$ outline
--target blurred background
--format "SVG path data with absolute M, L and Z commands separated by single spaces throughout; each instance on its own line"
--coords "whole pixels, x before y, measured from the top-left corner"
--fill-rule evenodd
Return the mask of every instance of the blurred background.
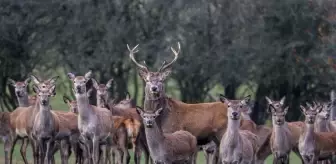
M 132 47 L 139 43 L 139 52 L 135 55 L 138 61 L 145 61 L 152 71 L 156 71 L 164 60 L 169 61 L 174 57 L 169 47 L 177 47 L 177 42 L 181 42 L 181 52 L 177 61 L 173 66 L 173 72 L 166 82 L 166 92 L 170 96 L 188 103 L 216 101 L 219 93 L 223 93 L 232 100 L 251 94 L 254 100 L 254 105 L 252 117 L 259 124 L 265 122 L 265 95 L 277 100 L 286 95 L 286 103 L 291 107 L 287 120 L 298 120 L 301 116 L 298 104 L 312 100 L 328 100 L 331 89 L 335 88 L 336 52 L 336 0 L 200 0 L 178 1 L 132 0 L 54 0 L 50 1 L 40 0 L 0 0 L 0 76 L 0 104 L 3 111 L 16 109 L 16 101 L 12 86 L 7 85 L 7 79 L 22 80 L 33 74 L 42 79 L 46 79 L 59 74 L 57 96 L 53 101 L 55 108 L 67 110 L 66 106 L 61 99 L 63 95 L 71 95 L 71 84 L 66 75 L 67 71 L 82 75 L 92 69 L 97 80 L 105 84 L 111 77 L 115 80 L 111 92 L 114 97 L 124 98 L 126 90 L 130 92 L 132 97 L 136 98 L 138 105 L 142 106 L 143 94 L 143 82 L 139 77 L 135 66 L 129 58 L 126 43 Z

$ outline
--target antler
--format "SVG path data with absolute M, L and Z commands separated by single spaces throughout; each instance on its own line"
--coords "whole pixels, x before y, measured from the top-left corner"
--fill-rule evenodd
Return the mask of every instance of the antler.
M 140 68 L 144 70 L 148 71 L 148 68 L 146 66 L 142 65 L 135 60 L 134 55 L 134 54 L 138 52 L 137 48 L 139 44 L 137 45 L 132 49 L 131 50 L 129 46 L 127 43 L 127 47 L 130 53 L 129 55 L 132 61 Z
M 178 49 L 177 53 L 176 50 L 172 47 L 171 46 L 171 51 L 174 53 L 175 57 L 174 58 L 170 63 L 166 64 L 165 65 L 165 60 L 163 64 L 159 70 L 160 71 L 162 71 L 171 66 L 177 59 L 180 52 L 181 46 L 180 48 L 180 44 L 178 41 Z

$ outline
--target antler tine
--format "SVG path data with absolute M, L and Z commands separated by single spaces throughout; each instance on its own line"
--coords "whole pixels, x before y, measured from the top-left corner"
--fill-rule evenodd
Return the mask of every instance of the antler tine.
M 307 102 L 306 101 L 306 105 L 311 109 L 313 108 L 311 104 Z
M 160 68 L 159 72 L 160 71 L 164 70 L 172 65 L 177 59 L 181 49 L 180 43 L 178 41 L 178 51 L 176 51 L 172 46 L 171 49 L 172 53 L 173 52 L 175 56 L 173 60 L 169 63 L 167 64 L 162 64 L 164 65 Z
M 135 60 L 134 55 L 134 54 L 138 52 L 140 50 L 137 50 L 137 48 L 139 44 L 137 45 L 132 49 L 130 48 L 128 44 L 127 43 L 127 47 L 130 53 L 129 55 L 131 59 L 138 67 L 147 71 L 148 71 L 147 67 L 143 65 L 142 65 Z
M 164 66 L 165 66 L 166 62 L 167 61 L 163 61 L 163 62 L 159 70 L 161 71 Z

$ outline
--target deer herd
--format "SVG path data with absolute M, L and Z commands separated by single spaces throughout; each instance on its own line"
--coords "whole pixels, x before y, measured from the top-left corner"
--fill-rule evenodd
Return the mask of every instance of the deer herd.
M 112 79 L 105 84 L 97 82 L 93 77 L 92 70 L 83 75 L 67 74 L 72 83 L 72 91 L 75 96 L 74 101 L 67 96 L 63 96 L 63 100 L 68 106 L 69 110 L 56 110 L 49 103 L 56 94 L 56 83 L 58 76 L 45 80 L 41 80 L 33 75 L 23 81 L 8 80 L 8 84 L 13 87 L 19 106 L 11 112 L 0 112 L 0 134 L 3 140 L 5 159 L 5 164 L 12 164 L 14 147 L 19 139 L 21 143 L 20 151 L 24 164 L 28 163 L 26 152 L 29 143 L 32 148 L 34 164 L 48 164 L 55 163 L 54 154 L 59 150 L 62 164 L 68 164 L 69 157 L 73 154 L 77 164 L 113 164 L 130 164 L 129 148 L 134 150 L 134 163 L 140 164 L 142 152 L 145 156 L 145 163 L 153 162 L 157 164 L 173 164 L 186 163 L 195 164 L 199 150 L 203 149 L 207 164 L 217 163 L 230 164 L 263 164 L 268 156 L 272 155 L 274 164 L 289 163 L 289 154 L 293 151 L 300 159 L 302 163 L 310 164 L 321 163 L 332 163 L 332 158 L 336 150 L 336 121 L 330 120 L 330 113 L 333 105 L 329 102 L 318 102 L 308 103 L 300 106 L 302 112 L 305 116 L 305 121 L 286 122 L 285 117 L 289 109 L 285 105 L 285 97 L 278 101 L 265 97 L 268 105 L 266 110 L 272 115 L 272 128 L 265 125 L 257 125 L 250 119 L 251 108 L 249 104 L 250 96 L 237 100 L 231 100 L 220 94 L 219 102 L 188 104 L 166 96 L 164 82 L 170 74 L 172 64 L 177 60 L 180 50 L 180 43 L 177 51 L 171 47 L 175 59 L 168 63 L 164 62 L 159 70 L 155 72 L 149 71 L 147 66 L 137 62 L 134 55 L 138 51 L 136 46 L 132 49 L 127 45 L 130 59 L 137 65 L 140 77 L 145 81 L 145 95 L 143 107 L 137 106 L 128 93 L 125 99 L 117 103 L 110 98 L 108 90 L 112 85 Z M 28 86 L 31 80 L 34 83 L 32 87 L 35 95 L 28 95 Z M 95 105 L 90 102 L 92 97 L 96 100 Z

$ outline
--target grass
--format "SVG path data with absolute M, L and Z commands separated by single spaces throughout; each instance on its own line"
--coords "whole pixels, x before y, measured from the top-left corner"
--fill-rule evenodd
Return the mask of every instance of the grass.
M 13 164 L 19 164 L 23 163 L 23 161 L 21 157 L 19 149 L 20 149 L 20 144 L 17 144 L 14 151 L 13 158 Z M 298 157 L 293 153 L 292 153 L 290 157 L 290 163 L 300 164 L 301 163 Z M 205 164 L 205 159 L 203 153 L 204 152 L 199 152 L 197 163 L 200 164 Z M 27 156 L 29 163 L 33 163 L 32 152 L 30 148 L 30 146 L 27 151 Z M 60 164 L 61 163 L 59 154 L 58 152 L 55 156 L 56 164 Z M 2 151 L 0 151 L 0 163 L 4 163 L 4 152 Z M 272 158 L 271 156 L 267 158 L 266 162 L 267 164 L 271 164 L 272 162 Z M 133 152 L 130 150 L 131 159 L 130 164 L 134 164 L 133 156 Z M 75 162 L 75 160 L 72 155 L 69 161 L 70 164 Z M 142 158 L 142 162 L 140 163 L 144 163 L 144 158 Z M 3 147 L 2 143 L 0 146 Z

